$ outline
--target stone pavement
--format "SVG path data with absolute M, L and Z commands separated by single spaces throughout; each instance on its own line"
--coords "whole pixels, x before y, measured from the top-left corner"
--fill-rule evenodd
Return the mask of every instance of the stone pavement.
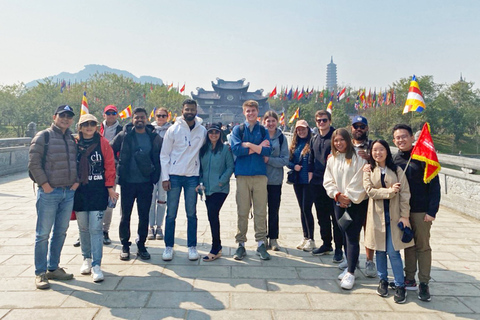
M 115 209 L 111 233 L 113 244 L 105 247 L 102 265 L 106 278 L 104 282 L 95 285 L 89 276 L 81 275 L 79 271 L 82 260 L 80 249 L 71 246 L 78 235 L 77 222 L 71 222 L 61 259 L 61 265 L 74 274 L 76 279 L 69 281 L 52 281 L 51 290 L 35 290 L 34 279 L 33 255 L 35 220 L 35 197 L 31 182 L 25 173 L 0 178 L 0 319 L 230 319 L 369 319 L 383 317 L 390 319 L 451 319 L 455 318 L 480 319 L 480 222 L 476 220 L 442 208 L 432 229 L 433 264 L 431 285 L 432 303 L 418 301 L 415 293 L 409 292 L 406 304 L 398 305 L 393 302 L 393 291 L 388 298 L 380 298 L 375 292 L 379 280 L 366 278 L 362 269 L 357 272 L 357 281 L 352 291 L 342 291 L 336 278 L 340 271 L 332 261 L 332 255 L 317 257 L 294 248 L 301 238 L 299 213 L 292 187 L 284 184 L 280 220 L 280 252 L 272 252 L 272 261 L 261 261 L 255 254 L 255 243 L 253 239 L 253 223 L 250 223 L 247 246 L 248 254 L 244 261 L 235 261 L 232 257 L 235 247 L 234 237 L 236 230 L 235 182 L 232 178 L 232 190 L 221 213 L 221 222 L 224 257 L 213 262 L 188 261 L 186 251 L 186 221 L 182 205 L 178 215 L 175 254 L 173 261 L 164 263 L 161 258 L 165 242 L 152 240 L 147 243 L 152 259 L 146 262 L 134 259 L 126 262 L 119 260 L 120 247 L 118 237 L 119 209 Z M 198 232 L 199 250 L 204 256 L 210 248 L 210 234 L 204 202 L 198 202 Z M 362 248 L 360 266 L 364 266 L 364 252 Z M 136 231 L 136 218 L 131 223 Z M 131 252 L 137 251 L 134 244 Z M 318 228 L 315 234 L 319 238 Z

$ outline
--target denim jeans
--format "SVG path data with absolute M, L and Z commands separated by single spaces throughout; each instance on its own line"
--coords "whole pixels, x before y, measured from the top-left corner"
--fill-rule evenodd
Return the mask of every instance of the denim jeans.
M 76 214 L 80 235 L 80 239 L 82 255 L 84 259 L 91 258 L 92 260 L 92 266 L 100 266 L 103 253 L 103 233 L 102 226 L 104 211 L 77 211 Z
M 151 227 L 156 226 L 161 228 L 163 224 L 165 215 L 166 207 L 166 203 L 167 192 L 163 189 L 161 181 L 154 185 L 151 205 L 149 215 L 149 226 Z M 165 203 L 158 203 L 158 201 L 163 202 Z
M 167 213 L 165 225 L 165 247 L 174 247 L 175 238 L 175 222 L 178 210 L 181 191 L 183 187 L 184 192 L 185 208 L 187 219 L 187 247 L 197 246 L 197 216 L 196 212 L 197 196 L 195 189 L 199 183 L 199 177 L 197 176 L 188 177 L 186 176 L 170 175 L 171 190 L 167 194 Z
M 386 251 L 376 251 L 377 272 L 380 279 L 388 281 L 387 256 L 388 253 L 394 276 L 394 281 L 396 286 L 404 286 L 404 280 L 403 265 L 401 257 L 400 252 L 394 250 L 391 234 L 391 226 L 389 223 L 386 227 Z
M 45 193 L 41 187 L 37 190 L 37 200 L 36 204 L 37 216 L 35 246 L 34 250 L 35 254 L 35 274 L 38 275 L 47 271 L 47 269 L 52 271 L 57 269 L 60 261 L 61 251 L 63 247 L 73 207 L 73 203 L 75 191 L 65 188 L 54 188 L 51 193 Z M 49 242 L 50 232 L 52 235 Z

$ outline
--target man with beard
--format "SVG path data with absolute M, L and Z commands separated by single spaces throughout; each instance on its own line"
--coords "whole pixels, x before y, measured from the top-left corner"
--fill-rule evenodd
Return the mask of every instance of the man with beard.
M 117 168 L 118 182 L 121 187 L 121 219 L 119 229 L 119 234 L 122 245 L 122 251 L 120 255 L 120 260 L 130 260 L 130 222 L 133 205 L 137 199 L 137 209 L 139 217 L 138 230 L 138 237 L 136 241 L 138 250 L 137 257 L 146 260 L 150 259 L 150 255 L 146 249 L 145 242 L 147 237 L 149 217 L 149 211 L 152 197 L 153 185 L 158 182 L 160 175 L 160 165 L 159 156 L 162 144 L 162 139 L 155 131 L 154 127 L 147 123 L 147 111 L 143 108 L 137 108 L 133 109 L 132 123 L 126 125 L 123 129 L 110 143 L 116 156 L 120 151 Z
M 368 121 L 365 117 L 358 115 L 353 118 L 352 123 L 351 129 L 352 139 L 353 144 L 356 151 L 359 156 L 368 161 L 370 157 L 369 152 L 371 145 L 372 141 L 368 139 L 368 131 L 369 133 Z M 373 260 L 374 256 L 374 250 L 365 247 L 366 255 L 365 274 L 367 277 L 374 278 L 377 276 L 377 272 L 375 264 Z M 368 203 L 368 199 L 363 200 Z M 366 220 L 364 223 L 364 231 L 365 227 Z
M 190 261 L 199 260 L 199 255 L 197 249 L 197 220 L 196 209 L 197 199 L 196 188 L 199 184 L 199 175 L 200 171 L 199 152 L 205 141 L 206 137 L 206 129 L 201 125 L 203 120 L 197 116 L 197 101 L 190 99 L 186 99 L 182 105 L 182 117 L 177 118 L 174 124 L 165 133 L 163 146 L 160 157 L 162 169 L 162 185 L 167 194 L 167 212 L 165 224 L 165 233 L 164 235 L 165 247 L 162 257 L 163 261 L 169 261 L 173 259 L 173 250 L 175 239 L 175 222 L 177 214 L 181 191 L 183 187 L 185 202 L 185 209 L 187 217 L 187 235 L 188 257 Z

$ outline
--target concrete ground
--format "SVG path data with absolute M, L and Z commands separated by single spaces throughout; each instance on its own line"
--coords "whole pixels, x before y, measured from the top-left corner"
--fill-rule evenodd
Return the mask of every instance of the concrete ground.
M 433 264 L 431 286 L 432 302 L 419 301 L 415 292 L 410 291 L 406 303 L 402 305 L 394 304 L 392 291 L 387 299 L 375 295 L 378 279 L 366 278 L 363 273 L 365 257 L 363 248 L 356 283 L 352 291 L 341 290 L 337 277 L 340 271 L 332 261 L 332 255 L 318 257 L 294 248 L 302 236 L 298 206 L 291 186 L 284 184 L 280 217 L 280 252 L 272 252 L 272 261 L 261 261 L 256 255 L 252 220 L 248 233 L 247 256 L 243 261 L 235 261 L 232 257 L 236 246 L 234 238 L 236 228 L 235 179 L 231 182 L 232 189 L 221 213 L 221 225 L 224 257 L 212 262 L 188 261 L 186 251 L 186 220 L 182 203 L 177 220 L 175 255 L 172 262 L 162 262 L 163 241 L 148 241 L 147 245 L 153 259 L 146 261 L 134 259 L 125 262 L 119 260 L 120 245 L 118 239 L 119 208 L 115 209 L 111 231 L 112 245 L 105 246 L 102 267 L 106 277 L 103 283 L 93 283 L 90 276 L 81 275 L 79 271 L 82 260 L 80 249 L 72 246 L 79 233 L 76 222 L 71 222 L 61 259 L 61 265 L 76 276 L 72 281 L 51 281 L 51 289 L 43 291 L 35 289 L 33 258 L 36 216 L 35 209 L 35 196 L 31 181 L 25 173 L 0 178 L 0 319 L 230 319 L 372 319 L 376 318 L 399 319 L 451 319 L 455 318 L 480 319 L 480 222 L 442 207 L 432 229 Z M 202 255 L 208 253 L 210 246 L 210 232 L 204 202 L 198 202 L 198 248 Z M 135 217 L 132 222 L 132 230 L 136 230 L 137 222 Z M 319 239 L 318 227 L 314 234 Z M 132 253 L 137 250 L 133 244 Z

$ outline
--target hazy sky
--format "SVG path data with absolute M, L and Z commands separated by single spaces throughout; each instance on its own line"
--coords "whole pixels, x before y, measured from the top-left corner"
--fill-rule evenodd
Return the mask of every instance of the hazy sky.
M 357 87 L 385 88 L 402 77 L 433 75 L 435 83 L 450 83 L 458 81 L 461 72 L 467 81 L 480 82 L 480 0 L 372 1 L 341 1 L 307 0 L 303 1 L 271 0 L 219 0 L 211 1 L 185 0 L 128 1 L 96 0 L 76 1 L 0 0 L 0 85 L 26 82 L 64 72 L 77 72 L 87 64 L 101 64 L 128 71 L 137 76 L 146 75 L 158 77 L 169 83 L 185 83 L 188 94 L 199 86 L 211 90 L 210 82 L 218 77 L 228 80 L 246 79 L 250 84 L 251 91 L 263 88 L 268 93 L 276 86 L 300 86 L 320 88 L 325 87 L 326 67 L 332 55 L 337 67 L 338 84 Z

